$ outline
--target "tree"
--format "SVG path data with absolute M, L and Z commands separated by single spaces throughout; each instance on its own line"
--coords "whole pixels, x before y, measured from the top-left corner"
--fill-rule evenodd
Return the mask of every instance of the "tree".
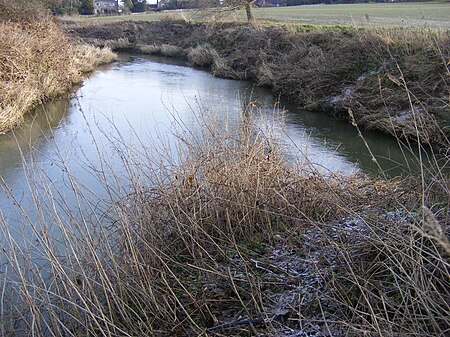
M 250 22 L 254 21 L 253 10 L 252 11 L 254 1 L 256 0 L 224 0 L 222 2 L 224 6 L 228 7 L 233 10 L 244 8 L 245 8 L 247 19 Z
M 147 1 L 145 0 L 123 0 L 123 1 L 124 9 L 125 7 L 128 11 L 135 12 L 145 12 L 147 9 Z
M 63 4 L 62 5 L 62 0 L 40 0 L 39 2 L 46 8 L 52 10 L 50 11 L 54 14 L 58 13 L 61 8 L 62 8 Z
M 89 15 L 94 14 L 95 10 L 93 0 L 82 0 L 81 6 L 80 9 L 80 14 L 85 15 Z
M 226 12 L 233 11 L 240 9 L 245 8 L 247 19 L 250 23 L 254 20 L 253 11 L 252 11 L 254 0 L 200 0 L 202 1 L 196 0 L 189 0 L 177 1 L 171 0 L 170 3 L 177 3 L 181 2 L 185 3 L 189 3 L 189 7 L 194 8 L 216 8 Z
M 245 3 L 245 7 L 248 21 L 250 22 L 254 20 L 252 9 L 252 7 L 254 0 L 246 0 Z
M 124 8 L 127 12 L 128 13 L 132 10 L 133 6 L 133 4 L 132 0 L 123 0 L 123 4 Z
M 131 11 L 134 12 L 145 12 L 147 9 L 147 4 L 146 0 L 131 0 L 132 4 L 132 7 L 130 7 Z
M 45 8 L 50 10 L 51 11 L 53 15 L 57 15 L 78 14 L 78 10 L 80 6 L 80 0 L 34 0 L 37 4 L 41 5 Z

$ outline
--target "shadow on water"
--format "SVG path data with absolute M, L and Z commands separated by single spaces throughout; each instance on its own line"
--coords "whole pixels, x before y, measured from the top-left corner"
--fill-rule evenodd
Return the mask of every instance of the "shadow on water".
M 27 156 L 30 149 L 36 149 L 35 146 L 40 147 L 45 143 L 46 136 L 54 129 L 58 128 L 67 116 L 71 103 L 68 98 L 60 98 L 52 101 L 43 106 L 40 106 L 31 114 L 26 115 L 25 120 L 21 127 L 7 133 L 0 135 L 0 153 L 1 157 L 0 164 L 0 174 L 5 180 L 9 172 L 15 171 L 22 166 L 21 155 Z
M 326 116 L 322 113 L 318 113 L 305 111 L 299 111 L 294 106 L 287 104 L 286 108 L 288 112 L 286 117 L 287 121 L 288 132 L 295 132 L 296 125 L 301 125 L 310 135 L 314 139 L 320 140 L 322 146 L 332 151 L 333 149 L 342 156 L 356 165 L 364 172 L 371 175 L 378 175 L 382 173 L 388 177 L 392 177 L 419 172 L 418 149 L 416 144 L 405 145 L 402 141 L 396 139 L 392 136 L 373 131 L 367 131 L 361 130 L 363 139 L 359 136 L 356 128 L 347 122 L 333 119 Z

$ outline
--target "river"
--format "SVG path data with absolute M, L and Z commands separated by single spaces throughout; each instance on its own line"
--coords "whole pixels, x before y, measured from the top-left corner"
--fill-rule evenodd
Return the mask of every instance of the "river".
M 252 113 L 252 123 L 259 126 L 271 121 L 279 131 L 278 136 L 286 145 L 286 155 L 292 159 L 305 160 L 305 156 L 322 170 L 347 174 L 357 171 L 370 174 L 377 174 L 377 166 L 354 127 L 346 123 L 334 120 L 323 114 L 300 111 L 285 102 L 278 102 L 269 89 L 255 87 L 249 82 L 215 78 L 207 72 L 189 67 L 178 61 L 159 58 L 122 54 L 118 62 L 101 68 L 92 73 L 76 91 L 71 99 L 60 99 L 48 104 L 29 116 L 23 126 L 15 131 L 0 135 L 0 215 L 14 237 L 26 237 L 34 218 L 39 216 L 36 205 L 36 195 L 45 197 L 50 203 L 56 193 L 69 207 L 76 207 L 80 202 L 72 192 L 74 182 L 70 177 L 76 177 L 76 183 L 88 188 L 95 197 L 107 195 L 118 197 L 127 193 L 126 180 L 115 181 L 116 189 L 106 191 L 102 180 L 112 177 L 104 172 L 115 172 L 114 179 L 122 175 L 126 177 L 129 173 L 120 171 L 124 150 L 141 148 L 143 144 L 149 147 L 163 145 L 176 150 L 174 129 L 181 128 L 195 133 L 203 124 L 197 121 L 207 115 L 215 115 L 221 125 L 227 124 L 231 128 L 237 128 L 242 122 L 241 103 L 243 99 L 250 100 L 258 112 Z M 405 153 L 400 150 L 396 140 L 390 137 L 373 133 L 363 133 L 367 143 L 387 174 L 391 176 L 400 174 L 405 168 Z M 284 115 L 275 112 L 280 107 L 288 109 Z M 414 155 L 407 154 L 407 160 L 414 161 Z

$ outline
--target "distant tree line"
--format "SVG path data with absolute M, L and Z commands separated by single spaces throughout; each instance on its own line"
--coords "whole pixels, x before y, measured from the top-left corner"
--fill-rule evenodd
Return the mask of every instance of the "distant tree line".
M 34 0 L 39 3 L 56 15 L 71 15 L 78 14 L 84 0 Z
M 71 15 L 78 14 L 87 15 L 95 13 L 94 0 L 35 0 L 40 2 L 47 8 L 51 10 L 53 14 L 58 15 Z M 115 0 L 118 2 L 117 7 L 123 2 L 123 7 L 126 12 L 144 12 L 148 10 L 147 0 L 125 0 L 121 1 Z
M 255 6 L 293 6 L 298 5 L 321 4 L 342 4 L 361 3 L 378 2 L 382 3 L 389 2 L 411 2 L 428 1 L 426 0 L 255 0 L 249 1 Z M 166 9 L 176 9 L 199 8 L 209 7 L 218 6 L 216 7 L 225 6 L 230 4 L 243 3 L 247 2 L 247 0 L 159 0 L 160 7 Z
M 321 4 L 345 4 L 366 3 L 376 3 L 399 2 L 418 2 L 429 1 L 427 0 L 284 0 L 285 5 L 290 6 L 300 5 Z
M 94 0 L 29 0 L 28 2 L 36 3 L 51 11 L 55 15 L 66 15 L 89 14 L 94 14 L 95 10 L 94 4 Z M 24 2 L 24 0 L 18 0 Z

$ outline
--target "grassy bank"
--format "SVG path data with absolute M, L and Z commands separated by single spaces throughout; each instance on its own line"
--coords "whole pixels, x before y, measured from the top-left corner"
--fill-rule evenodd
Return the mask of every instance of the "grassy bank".
M 447 62 L 450 58 L 449 35 L 443 31 L 384 28 L 368 30 L 342 26 L 274 26 L 231 23 L 209 24 L 165 20 L 156 22 L 126 22 L 104 25 L 71 27 L 71 34 L 82 38 L 87 42 L 116 49 L 131 49 L 139 52 L 185 58 L 194 65 L 205 67 L 217 76 L 255 81 L 258 85 L 271 87 L 276 95 L 280 95 L 309 110 L 324 111 L 342 119 L 354 119 L 356 123 L 369 129 L 380 130 L 403 139 L 411 139 L 446 149 L 448 145 L 450 110 L 448 101 L 450 78 Z
M 104 184 L 107 195 L 95 200 L 96 191 L 91 191 L 74 177 L 62 159 L 56 164 L 68 171 L 66 180 L 77 197 L 77 205 L 68 205 L 65 200 L 32 162 L 23 162 L 32 169 L 28 178 L 35 206 L 32 210 L 23 208 L 19 197 L 7 190 L 34 232 L 25 238 L 25 249 L 0 211 L 1 232 L 6 239 L 3 254 L 7 257 L 1 281 L 2 336 L 44 335 L 69 336 L 309 336 L 442 336 L 448 333 L 450 254 L 448 218 L 448 177 L 439 165 L 429 170 L 419 179 L 412 177 L 387 181 L 374 180 L 359 176 L 324 175 L 309 164 L 287 162 L 271 128 L 250 124 L 248 117 L 255 112 L 248 105 L 240 129 L 233 131 L 201 112 L 198 118 L 203 134 L 194 134 L 178 123 L 177 145 L 160 148 L 158 156 L 143 144 L 139 148 L 128 146 L 117 133 L 110 138 L 124 169 L 117 171 L 102 157 L 103 169 L 93 168 L 92 175 Z M 123 183 L 123 172 L 128 172 L 127 183 Z
M 81 82 L 84 73 L 93 70 L 95 66 L 104 63 L 108 63 L 115 59 L 115 55 L 108 49 L 102 49 L 87 45 L 75 44 L 65 35 L 56 22 L 38 7 L 32 5 L 28 7 L 15 4 L 8 0 L 0 0 L 0 7 L 1 11 L 0 18 L 0 87 L 0 132 L 8 130 L 20 124 L 24 114 L 30 111 L 37 105 L 51 98 L 67 92 L 77 83 Z

